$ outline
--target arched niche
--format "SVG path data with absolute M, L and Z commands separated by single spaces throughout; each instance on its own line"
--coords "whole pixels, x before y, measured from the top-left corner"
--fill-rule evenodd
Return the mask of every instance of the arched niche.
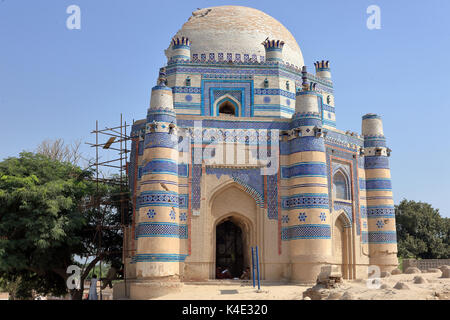
M 218 116 L 239 117 L 239 115 L 241 111 L 241 105 L 239 101 L 235 98 L 232 96 L 227 94 L 221 97 L 215 102 L 213 107 L 216 113 L 216 116 Z

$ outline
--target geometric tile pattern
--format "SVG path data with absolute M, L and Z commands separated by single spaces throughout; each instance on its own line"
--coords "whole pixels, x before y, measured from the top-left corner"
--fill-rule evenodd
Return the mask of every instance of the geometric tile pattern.
M 278 219 L 278 180 L 278 174 L 273 174 L 275 175 L 271 175 L 267 176 L 267 200 L 268 218 L 271 219 Z
M 334 210 L 335 212 L 340 210 L 343 209 L 345 213 L 345 214 L 351 223 L 352 223 L 353 217 L 353 208 L 352 204 L 345 203 L 337 201 L 334 201 Z
M 331 239 L 331 230 L 330 225 L 310 224 L 305 224 L 301 225 L 286 227 L 282 228 L 282 240 L 287 241 L 285 240 L 306 239 Z
M 381 244 L 382 243 L 396 243 L 397 241 L 396 232 L 394 231 L 379 231 L 375 232 L 368 232 L 368 242 L 371 243 Z
M 156 253 L 152 254 L 136 254 L 133 260 L 134 263 L 139 262 L 184 262 L 187 255 L 185 254 L 159 254 Z
M 155 222 L 148 222 L 146 223 L 140 223 L 137 227 L 137 238 L 144 237 L 170 237 L 174 238 L 187 239 L 188 234 L 187 225 L 180 225 L 175 223 Z
M 393 206 L 387 206 L 385 207 L 368 207 L 367 210 L 367 217 L 370 218 L 394 218 L 395 216 L 395 210 Z
M 139 207 L 158 206 L 179 207 L 179 199 L 178 195 L 174 192 L 164 191 L 143 191 L 139 197 L 138 196 L 137 205 Z
M 303 209 L 301 208 L 320 208 L 329 209 L 329 201 L 328 194 L 321 194 L 301 194 L 293 196 L 287 197 L 283 197 L 282 202 L 282 208 L 288 210 L 292 209 L 297 208 Z

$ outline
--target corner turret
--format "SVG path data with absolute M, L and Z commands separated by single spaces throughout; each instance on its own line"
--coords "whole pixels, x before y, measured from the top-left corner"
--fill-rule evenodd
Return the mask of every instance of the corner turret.
M 282 53 L 283 48 L 284 44 L 284 41 L 278 40 L 269 40 L 268 38 L 262 43 L 265 49 L 266 56 L 265 59 L 268 62 L 283 62 Z
M 191 57 L 191 44 L 190 40 L 186 37 L 174 37 L 172 40 L 170 54 L 170 60 L 177 60 L 190 61 Z
M 315 67 L 316 75 L 317 77 L 322 78 L 327 80 L 331 80 L 331 74 L 329 65 L 329 61 L 327 61 L 321 60 L 323 61 L 318 61 L 314 63 Z

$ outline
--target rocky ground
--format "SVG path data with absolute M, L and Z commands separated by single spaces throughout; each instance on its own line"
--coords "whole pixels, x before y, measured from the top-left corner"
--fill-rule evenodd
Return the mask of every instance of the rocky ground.
M 422 273 L 418 270 L 413 269 L 414 273 L 404 274 L 385 274 L 383 278 L 371 285 L 365 280 L 344 281 L 337 288 L 327 289 L 320 285 L 313 286 L 315 287 L 284 284 L 269 284 L 263 285 L 260 292 L 253 288 L 251 284 L 243 284 L 230 282 L 221 284 L 185 284 L 182 292 L 172 294 L 157 298 L 157 300 L 182 300 L 186 299 L 203 300 L 288 300 L 314 300 L 318 299 L 327 300 L 450 300 L 450 278 L 442 278 L 442 271 L 436 269 L 432 272 Z

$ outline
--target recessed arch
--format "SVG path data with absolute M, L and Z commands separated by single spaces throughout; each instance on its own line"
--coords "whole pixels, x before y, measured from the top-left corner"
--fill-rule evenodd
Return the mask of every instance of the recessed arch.
M 227 189 L 232 187 L 236 187 L 255 200 L 257 206 L 262 204 L 264 201 L 263 197 L 255 190 L 249 186 L 245 185 L 243 185 L 234 179 L 230 178 L 229 180 L 221 184 L 216 186 L 215 188 L 211 190 L 209 200 L 209 206 L 210 208 L 212 204 L 215 199 L 220 193 L 225 191 Z
M 348 174 L 342 168 L 338 168 L 333 174 L 333 195 L 334 199 L 341 200 L 351 200 L 351 183 Z
M 239 101 L 234 97 L 228 94 L 222 96 L 215 101 L 214 104 L 213 108 L 216 112 L 216 116 L 226 115 L 238 117 L 241 111 L 241 105 Z
M 352 279 L 352 256 L 353 258 L 352 249 L 352 223 L 347 214 L 343 209 L 335 212 L 336 219 L 335 217 L 333 228 L 333 250 L 334 258 L 336 265 L 340 268 L 342 275 L 344 279 Z
M 213 245 L 211 253 L 211 260 L 210 279 L 216 279 L 217 268 L 226 261 L 235 261 L 227 267 L 233 268 L 232 273 L 233 277 L 240 275 L 244 268 L 251 266 L 251 259 L 250 248 L 255 245 L 256 241 L 257 226 L 257 215 L 258 207 L 255 200 L 242 186 L 230 179 L 230 180 L 220 184 L 209 193 L 208 209 L 211 220 L 212 241 Z M 219 254 L 218 249 L 222 249 L 224 242 L 229 243 L 234 251 L 230 252 L 235 255 L 236 261 L 227 259 Z M 239 233 L 239 238 L 233 238 L 233 235 L 224 235 L 224 230 L 218 227 L 225 222 L 229 222 L 235 226 L 228 225 L 228 230 L 232 232 Z M 231 196 L 234 200 L 232 203 L 228 200 Z M 235 239 L 235 244 L 232 243 Z

